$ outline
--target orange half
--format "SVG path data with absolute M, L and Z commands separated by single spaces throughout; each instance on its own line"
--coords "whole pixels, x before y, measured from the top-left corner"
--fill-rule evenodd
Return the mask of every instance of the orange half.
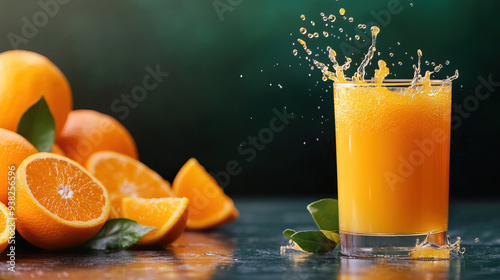
M 0 252 L 3 252 L 8 245 L 9 240 L 11 236 L 10 235 L 11 228 L 9 225 L 9 220 L 12 218 L 8 209 L 4 204 L 0 202 Z
M 142 225 L 156 227 L 157 229 L 152 231 L 144 236 L 137 244 L 140 245 L 163 245 L 171 243 L 177 239 L 181 235 L 185 228 L 188 215 L 187 213 L 189 199 L 185 198 L 153 198 L 151 199 L 126 197 L 122 199 L 122 213 L 124 217 L 135 221 Z
M 189 209 L 189 214 L 187 224 L 187 229 L 204 229 L 214 227 L 231 221 L 239 217 L 239 213 L 234 204 L 231 198 L 226 195 L 213 177 L 200 165 L 196 159 L 191 158 L 184 164 L 176 176 L 173 182 L 173 188 L 174 192 L 177 197 L 186 197 L 190 200 Z
M 88 171 L 101 181 L 110 193 L 112 208 L 112 212 L 110 218 L 122 217 L 121 208 L 121 199 L 125 197 L 155 198 L 168 197 L 174 197 L 174 194 L 170 187 L 170 184 L 154 171 L 135 159 L 112 151 L 97 152 L 90 156 L 86 165 Z
M 21 163 L 16 173 L 16 228 L 23 238 L 32 244 L 44 249 L 51 250 L 70 248 L 86 241 L 98 232 L 108 218 L 110 210 L 110 201 L 108 193 L 102 184 L 79 164 L 65 157 L 50 153 L 39 153 L 28 157 Z

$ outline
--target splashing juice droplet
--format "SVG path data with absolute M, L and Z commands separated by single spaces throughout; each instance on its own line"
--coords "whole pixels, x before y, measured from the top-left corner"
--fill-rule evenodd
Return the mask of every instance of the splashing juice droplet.
M 322 12 L 321 11 L 320 16 L 324 17 L 326 15 Z
M 414 76 L 412 80 L 412 87 L 415 87 L 417 82 L 421 81 L 422 76 L 421 75 L 421 62 L 422 52 L 419 48 L 417 51 L 418 58 L 417 65 L 414 64 L 413 66 L 414 70 Z
M 324 37 L 328 37 L 329 35 L 329 33 L 325 31 L 323 31 L 323 35 Z
M 363 24 L 362 26 L 362 24 L 358 24 L 358 29 L 362 29 Z
M 345 71 L 349 69 L 350 67 L 350 63 L 351 65 L 352 59 L 348 57 L 347 56 L 346 61 L 341 67 L 342 70 Z
M 352 23 L 354 21 L 353 17 L 349 17 L 348 20 L 348 21 Z
M 316 32 L 312 35 L 316 38 L 320 37 L 319 36 L 318 32 Z
M 306 49 L 306 53 L 309 55 L 313 54 L 312 53 L 312 51 L 310 49 Z
M 295 48 L 293 51 L 293 55 L 295 56 L 299 53 L 298 52 Z
M 454 75 L 450 77 L 446 77 L 448 78 L 443 82 L 443 84 L 448 85 L 450 85 L 452 81 L 458 78 L 459 77 L 459 73 L 458 70 L 456 70 Z
M 343 32 L 343 28 L 339 28 L 339 31 L 342 32 Z
M 474 242 L 477 243 L 479 242 L 479 238 L 475 238 Z
M 463 254 L 465 248 L 460 248 L 461 238 L 457 236 L 457 241 L 453 245 L 450 241 L 449 235 L 447 236 L 445 244 L 441 246 L 428 241 L 429 236 L 428 234 L 424 241 L 423 240 L 420 244 L 418 238 L 414 250 L 409 253 L 410 257 L 414 259 L 424 259 L 428 260 L 437 259 L 449 259 L 453 256 L 458 256 Z
M 336 16 L 332 14 L 327 18 L 332 22 L 335 22 L 336 18 Z
M 369 64 L 376 50 L 375 43 L 376 45 L 376 40 L 377 36 L 380 31 L 380 30 L 377 26 L 373 26 L 371 27 L 372 39 L 372 43 L 368 51 L 363 60 L 360 64 L 353 78 L 356 82 L 360 82 L 364 81 L 365 71 L 366 66 Z
M 312 38 L 315 36 L 311 33 L 309 33 L 308 36 L 308 38 Z
M 395 55 L 393 53 L 389 53 L 389 56 L 392 57 Z
M 307 33 L 307 29 L 303 27 L 302 26 L 299 30 L 300 33 L 302 34 L 306 34 Z
M 401 67 L 402 63 L 401 60 L 400 62 L 399 60 L 398 65 L 400 65 Z
M 447 59 L 445 62 L 445 65 L 449 65 L 450 63 L 449 59 L 448 61 Z
M 413 7 L 413 3 L 410 3 L 410 7 Z
M 359 35 L 355 35 L 355 39 L 358 40 L 360 39 L 360 36 Z
M 323 21 L 327 21 L 329 19 L 325 16 L 322 17 Z M 327 26 L 327 25 L 326 24 L 326 26 Z
M 374 79 L 375 83 L 382 83 L 385 78 L 390 72 L 385 61 L 381 60 L 379 60 L 378 63 L 379 69 L 376 69 Z
M 346 9 L 342 8 L 339 10 L 339 14 L 342 15 L 344 15 L 345 14 L 345 10 Z
M 311 25 L 314 26 L 315 26 L 315 22 L 313 21 L 311 21 Z
M 299 17 L 303 20 L 307 19 L 306 18 L 304 14 L 303 14 Z

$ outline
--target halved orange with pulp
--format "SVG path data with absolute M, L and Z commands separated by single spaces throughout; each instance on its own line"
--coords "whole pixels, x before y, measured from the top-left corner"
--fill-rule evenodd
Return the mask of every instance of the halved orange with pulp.
M 156 227 L 157 229 L 150 232 L 144 236 L 136 245 L 163 245 L 171 243 L 177 239 L 184 231 L 188 215 L 187 209 L 189 200 L 186 198 L 154 198 L 150 199 L 140 198 L 126 197 L 122 199 L 122 213 L 123 217 L 133 220 L 142 225 Z
M 9 240 L 11 236 L 11 228 L 9 224 L 9 220 L 12 218 L 8 209 L 1 201 L 0 203 L 0 253 L 3 252 L 8 245 Z
M 111 200 L 112 210 L 110 218 L 123 217 L 121 211 L 121 199 L 125 197 L 155 198 L 170 197 L 174 197 L 174 194 L 170 188 L 170 184 L 154 171 L 135 159 L 112 151 L 97 152 L 90 156 L 87 162 L 86 167 L 89 172 L 102 182 L 109 192 Z
M 110 201 L 108 193 L 102 184 L 79 164 L 65 157 L 50 153 L 37 153 L 26 158 L 20 165 L 16 173 L 16 206 L 15 213 L 17 230 L 23 238 L 32 244 L 43 249 L 52 250 L 70 248 L 86 241 L 99 231 L 109 216 L 110 208 Z
M 214 227 L 231 221 L 239 217 L 239 213 L 234 204 L 233 200 L 226 195 L 221 187 L 217 183 L 215 179 L 201 166 L 195 158 L 191 158 L 184 164 L 176 176 L 172 184 L 174 192 L 177 197 L 186 197 L 190 200 L 188 220 L 186 225 L 188 229 L 204 229 Z

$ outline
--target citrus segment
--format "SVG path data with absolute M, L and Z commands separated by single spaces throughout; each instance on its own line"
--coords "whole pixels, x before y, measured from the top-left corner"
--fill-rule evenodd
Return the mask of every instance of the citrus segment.
M 28 157 L 21 164 L 16 174 L 16 208 L 15 212 L 17 229 L 23 238 L 32 244 L 41 248 L 50 250 L 63 249 L 77 245 L 86 241 L 98 232 L 108 218 L 110 210 L 110 202 L 108 192 L 101 183 L 77 163 L 67 158 L 50 153 L 39 153 Z
M 184 164 L 176 176 L 172 184 L 175 195 L 179 197 L 186 197 L 190 200 L 189 213 L 187 224 L 187 229 L 203 229 L 218 226 L 222 224 L 227 223 L 235 219 L 239 216 L 239 212 L 235 207 L 233 201 L 224 193 L 222 188 L 217 183 L 213 177 L 200 165 L 196 159 L 191 158 Z
M 22 50 L 13 50 L 4 52 L 0 54 L 0 111 L 3 115 L 0 119 L 0 127 L 11 131 L 15 131 L 21 118 L 26 111 L 28 109 L 40 99 L 43 95 L 54 118 L 56 135 L 57 137 L 62 130 L 72 106 L 72 94 L 68 81 L 62 72 L 49 59 L 44 56 L 34 52 Z
M 0 202 L 8 205 L 8 196 L 9 188 L 11 188 L 14 181 L 14 177 L 13 175 L 18 167 L 25 158 L 37 152 L 36 148 L 23 137 L 18 134 L 5 129 L 0 128 Z
M 2 203 L 0 203 L 0 253 L 3 252 L 8 245 L 9 240 L 11 236 L 10 234 L 11 230 L 11 228 L 9 225 L 9 221 L 11 218 L 10 212 L 9 212 L 7 207 Z
M 111 151 L 102 151 L 94 154 L 88 159 L 86 167 L 89 172 L 102 182 L 109 192 L 113 209 L 110 218 L 121 217 L 121 198 L 126 197 L 156 198 L 169 197 L 173 197 L 174 193 L 170 188 L 170 184 L 166 181 L 158 174 L 140 162 L 130 157 Z
M 107 150 L 114 151 L 138 159 L 137 147 L 132 136 L 122 124 L 112 117 L 92 110 L 74 110 L 69 113 L 68 119 L 60 136 L 56 140 L 56 142 L 68 157 L 76 161 L 81 164 L 85 164 L 89 156 L 95 152 Z
M 163 245 L 168 244 L 176 240 L 182 233 L 185 227 L 188 215 L 188 204 L 189 200 L 186 198 L 154 198 L 150 199 L 127 197 L 122 199 L 122 211 L 123 217 L 136 221 L 140 224 L 157 228 L 144 236 L 137 244 L 140 245 Z

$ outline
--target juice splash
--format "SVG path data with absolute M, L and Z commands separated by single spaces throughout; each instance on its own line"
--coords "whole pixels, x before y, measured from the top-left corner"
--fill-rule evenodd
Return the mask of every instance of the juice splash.
M 312 59 L 312 64 L 322 72 L 323 76 L 322 81 L 332 80 L 335 83 L 344 83 L 348 82 L 357 83 L 383 83 L 385 78 L 390 74 L 390 70 L 387 64 L 384 60 L 379 60 L 378 63 L 379 68 L 375 70 L 373 78 L 366 80 L 366 67 L 371 64 L 373 58 L 377 51 L 376 46 L 377 37 L 380 32 L 380 28 L 376 26 L 370 27 L 371 35 L 371 44 L 363 59 L 359 64 L 357 70 L 352 77 L 347 77 L 345 72 L 350 66 L 352 59 L 347 56 L 344 65 L 340 65 L 337 60 L 337 52 L 331 47 L 327 46 L 327 54 L 330 61 L 332 70 L 330 70 L 330 65 L 319 61 L 316 59 Z M 414 75 L 411 81 L 411 88 L 414 88 L 417 84 L 424 85 L 424 87 L 429 88 L 431 84 L 431 75 L 438 72 L 443 68 L 442 64 L 436 65 L 433 61 L 432 65 L 435 66 L 433 71 L 426 71 L 424 75 L 421 74 L 422 70 L 421 64 L 422 52 L 419 48 L 417 52 L 417 64 L 413 65 L 414 71 Z M 298 38 L 297 41 L 302 45 L 308 56 L 316 56 L 308 46 L 305 40 Z M 319 38 L 319 32 L 307 33 L 306 28 L 301 27 L 299 31 L 310 39 Z M 451 85 L 452 81 L 458 78 L 458 70 L 456 70 L 454 75 L 443 80 L 444 85 Z M 324 21 L 328 21 L 335 22 L 335 16 L 333 15 L 326 17 L 324 13 L 321 13 Z M 324 37 L 337 37 L 323 30 Z M 367 28 L 366 24 L 357 24 L 359 30 Z M 351 23 L 355 20 L 351 17 L 347 18 L 344 15 L 344 19 Z M 341 8 L 338 14 L 345 15 L 345 9 Z M 356 34 L 354 37 L 355 40 L 361 40 L 360 35 Z M 296 56 L 299 52 L 294 49 L 292 53 Z M 301 19 L 305 20 L 305 15 L 301 15 Z M 344 31 L 343 28 L 339 28 L 340 33 Z M 349 41 L 353 39 L 346 34 Z M 306 60 L 311 61 L 311 58 L 306 57 Z M 390 57 L 395 56 L 391 51 Z M 310 25 L 315 26 L 312 20 Z M 402 65 L 400 60 L 397 65 Z M 449 61 L 444 64 L 448 65 Z M 426 61 L 426 65 L 430 64 Z
M 428 235 L 425 240 L 420 243 L 418 238 L 416 242 L 415 249 L 408 254 L 414 259 L 448 259 L 451 257 L 458 257 L 464 254 L 466 248 L 460 246 L 461 238 L 457 236 L 457 241 L 451 244 L 449 236 L 447 236 L 446 244 L 441 246 L 434 244 L 428 240 Z

